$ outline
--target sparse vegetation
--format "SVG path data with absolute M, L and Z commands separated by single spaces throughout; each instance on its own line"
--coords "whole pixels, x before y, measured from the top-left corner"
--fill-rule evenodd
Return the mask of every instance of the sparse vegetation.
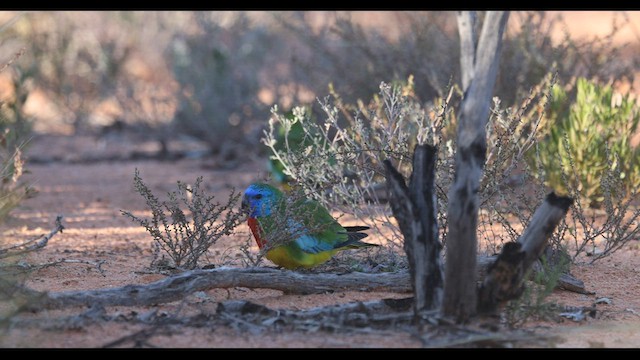
M 631 98 L 613 94 L 611 88 L 605 89 L 578 79 L 581 89 L 580 106 L 568 104 L 567 95 L 556 86 L 557 77 L 548 74 L 519 106 L 503 109 L 499 98 L 494 99 L 495 105 L 487 131 L 489 148 L 480 190 L 481 207 L 479 233 L 486 252 L 495 253 L 507 241 L 516 241 L 529 222 L 537 199 L 542 199 L 549 188 L 579 199 L 586 199 L 584 189 L 590 187 L 607 213 L 598 215 L 583 202 L 575 204 L 570 216 L 562 222 L 550 240 L 554 248 L 570 251 L 575 259 L 581 254 L 588 254 L 594 260 L 604 257 L 637 237 L 638 230 L 635 225 L 640 215 L 634 204 L 638 187 L 637 150 L 630 147 L 628 134 L 636 132 L 638 116 Z M 439 144 L 436 184 L 438 201 L 438 218 L 441 224 L 441 238 L 446 244 L 446 192 L 452 179 L 455 115 L 449 106 L 456 89 L 450 89 L 447 99 L 436 99 L 437 106 L 426 112 L 412 95 L 411 77 L 407 82 L 394 85 L 382 84 L 380 94 L 366 107 L 360 102 L 356 105 L 345 104 L 339 94 L 333 93 L 333 104 L 328 97 L 319 102 L 326 119 L 320 123 L 311 120 L 309 108 L 295 108 L 292 116 L 281 115 L 275 107 L 269 129 L 263 140 L 272 152 L 272 159 L 284 164 L 284 171 L 316 198 L 355 216 L 394 244 L 401 244 L 400 234 L 384 203 L 386 197 L 380 159 L 391 158 L 407 178 L 410 171 L 409 155 L 414 143 L 427 142 Z M 303 152 L 282 142 L 288 138 L 277 134 L 300 125 L 304 128 L 305 144 Z M 592 130 L 582 131 L 579 126 L 564 123 L 554 127 L 554 120 L 569 122 L 576 116 L 582 116 L 581 123 Z M 617 104 L 615 109 L 590 111 L 595 105 L 611 108 L 611 104 Z M 566 107 L 565 118 L 558 115 L 561 108 Z M 590 98 L 582 93 L 591 92 Z M 563 135 L 570 130 L 573 135 Z
M 0 123 L 0 152 L 0 221 L 6 218 L 13 209 L 19 205 L 21 201 L 34 195 L 36 191 L 20 179 L 24 172 L 24 161 L 22 153 L 22 145 L 15 145 L 14 130 L 8 127 L 5 127 Z M 1 120 L 2 115 L 0 115 L 0 122 Z
M 23 200 L 35 195 L 35 190 L 19 178 L 26 172 L 22 150 L 30 131 L 30 125 L 22 110 L 28 92 L 23 81 L 16 76 L 16 72 L 13 77 L 13 97 L 7 98 L 0 98 L 0 224 L 4 221 L 12 210 L 16 208 Z M 33 298 L 14 295 L 19 284 L 24 278 L 24 271 L 17 272 L 12 271 L 23 255 L 41 247 L 35 240 L 20 244 L 7 244 L 0 238 L 0 301 L 4 302 L 0 314 L 0 334 L 6 330 L 9 320 L 23 309 Z M 0 74 L 6 70 L 23 55 L 25 49 L 21 49 L 8 60 L 0 65 Z
M 237 204 L 240 197 L 240 193 L 232 192 L 225 203 L 214 202 L 215 197 L 207 194 L 201 187 L 202 177 L 198 178 L 192 186 L 180 181 L 177 184 L 178 190 L 168 193 L 168 200 L 162 201 L 157 198 L 142 180 L 137 168 L 134 177 L 134 185 L 137 192 L 144 198 L 152 213 L 152 219 L 141 218 L 123 209 L 122 214 L 137 222 L 146 229 L 153 238 L 154 256 L 152 264 L 159 267 L 175 267 L 183 269 L 193 269 L 197 267 L 199 260 L 220 237 L 230 235 L 242 217 L 242 213 L 237 209 Z M 164 255 L 168 256 L 172 263 L 168 263 Z M 182 210 L 182 206 L 186 207 L 187 211 Z
M 382 83 L 379 97 L 366 109 L 362 104 L 360 111 L 347 118 L 348 124 L 344 126 L 338 116 L 347 111 L 339 97 L 333 96 L 343 108 L 338 108 L 327 97 L 319 103 L 327 119 L 322 123 L 311 122 L 308 108 L 294 108 L 292 117 L 279 114 L 277 108 L 273 109 L 270 127 L 263 140 L 273 153 L 272 157 L 283 164 L 285 174 L 291 177 L 311 196 L 332 208 L 339 207 L 354 215 L 366 225 L 371 226 L 393 243 L 398 243 L 399 235 L 384 204 L 385 195 L 382 159 L 392 157 L 400 168 L 406 172 L 412 144 L 418 140 L 409 135 L 417 131 L 420 141 L 435 141 L 429 137 L 435 133 L 425 111 L 414 101 L 402 95 L 402 85 L 393 86 Z M 304 130 L 305 148 L 300 150 L 291 147 L 286 141 L 288 134 L 278 143 L 278 132 L 282 129 L 286 131 L 301 125 Z M 412 89 L 410 81 L 404 88 L 408 91 Z M 391 236 L 382 229 L 392 230 Z
M 421 104 L 447 96 L 448 84 L 459 83 L 457 35 L 452 24 L 454 12 L 397 12 L 383 15 L 404 25 L 388 33 L 367 25 L 355 14 L 346 12 L 326 12 L 322 22 L 314 21 L 318 14 L 311 12 L 220 13 L 200 12 L 117 12 L 41 12 L 25 13 L 3 33 L 6 48 L 26 48 L 25 56 L 18 66 L 57 107 L 61 121 L 78 130 L 109 125 L 117 120 L 129 123 L 146 122 L 166 137 L 164 126 L 172 122 L 172 130 L 197 135 L 226 156 L 233 156 L 229 143 L 254 144 L 258 139 L 270 106 L 276 103 L 284 112 L 301 103 L 309 105 L 315 97 L 326 94 L 330 83 L 346 104 L 367 103 L 381 81 L 401 82 L 414 74 L 414 95 Z M 508 106 L 515 104 L 553 68 L 557 68 L 559 81 L 565 82 L 576 76 L 616 81 L 623 80 L 633 81 L 633 63 L 618 60 L 622 45 L 613 45 L 609 40 L 628 24 L 619 18 L 610 35 L 582 44 L 567 35 L 556 42 L 550 34 L 562 32 L 562 17 L 552 17 L 543 11 L 513 12 L 515 27 L 506 33 L 496 95 Z
M 19 178 L 26 172 L 23 151 L 31 130 L 29 120 L 24 114 L 23 107 L 29 92 L 27 81 L 19 72 L 12 72 L 13 97 L 0 99 L 0 222 L 8 216 L 9 212 L 19 205 L 21 201 L 35 195 L 35 190 Z M 11 64 L 23 55 L 23 51 L 19 51 L 7 64 Z M 3 66 L 0 73 L 8 67 Z
M 193 14 L 194 24 L 199 31 L 191 34 L 177 33 L 172 40 L 169 51 L 172 61 L 173 73 L 182 90 L 178 95 L 180 101 L 175 120 L 179 128 L 208 142 L 215 152 L 228 152 L 226 145 L 231 142 L 242 143 L 245 139 L 241 130 L 250 121 L 263 115 L 267 108 L 259 100 L 257 96 L 261 86 L 260 73 L 268 64 L 269 54 L 278 51 L 277 47 L 281 40 L 271 35 L 266 27 L 253 25 L 247 15 L 243 12 L 231 14 L 199 12 Z M 221 19 L 227 18 L 229 26 L 223 26 Z
M 294 108 L 292 117 L 279 114 L 274 108 L 269 131 L 265 133 L 264 142 L 272 151 L 272 158 L 284 163 L 284 173 L 290 176 L 315 197 L 329 206 L 340 208 L 376 230 L 392 244 L 401 245 L 401 236 L 386 204 L 386 191 L 381 160 L 390 157 L 406 178 L 411 172 L 411 152 L 416 143 L 439 144 L 436 184 L 438 204 L 438 218 L 441 223 L 442 239 L 446 242 L 446 204 L 447 190 L 452 180 L 455 116 L 449 105 L 456 92 L 451 88 L 446 99 L 436 99 L 435 106 L 428 109 L 423 108 L 412 94 L 412 77 L 407 82 L 390 85 L 383 83 L 378 94 L 367 108 L 360 102 L 357 106 L 345 104 L 337 94 L 332 95 L 336 105 L 327 98 L 319 103 L 327 118 L 322 124 L 311 121 L 306 108 Z M 491 227 L 497 217 L 503 219 L 507 230 L 513 230 L 507 218 L 524 194 L 517 198 L 505 196 L 504 190 L 513 186 L 514 177 L 520 180 L 520 175 L 514 173 L 523 162 L 526 151 L 534 142 L 535 124 L 522 124 L 522 117 L 529 111 L 533 98 L 544 97 L 545 86 L 540 85 L 519 110 L 503 112 L 497 103 L 494 117 L 488 132 L 490 148 L 481 189 L 481 198 L 485 213 L 486 228 L 482 235 L 495 252 L 502 242 L 516 240 L 519 233 L 512 231 L 498 243 Z M 281 143 L 288 138 L 281 136 L 278 144 L 277 133 L 301 124 L 304 129 L 306 146 L 302 152 Z M 532 208 L 520 212 L 520 218 L 525 227 Z M 347 121 L 339 119 L 342 114 Z
M 504 313 L 504 320 L 511 328 L 520 326 L 531 320 L 551 320 L 557 318 L 559 306 L 556 302 L 549 302 L 547 298 L 553 291 L 561 274 L 565 271 L 569 264 L 567 263 L 562 263 L 550 265 L 543 256 L 542 265 L 543 271 L 537 272 L 531 280 L 526 283 L 522 296 L 516 300 L 510 301 L 506 307 Z

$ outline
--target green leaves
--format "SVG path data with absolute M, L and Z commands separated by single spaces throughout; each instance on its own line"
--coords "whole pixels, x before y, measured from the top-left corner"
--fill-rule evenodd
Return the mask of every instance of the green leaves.
M 638 148 L 632 148 L 629 141 L 630 135 L 636 132 L 640 116 L 634 99 L 627 95 L 615 93 L 611 85 L 601 85 L 580 77 L 576 82 L 574 95 L 556 84 L 552 90 L 553 99 L 550 104 L 546 126 L 546 137 L 538 144 L 537 159 L 532 151 L 529 159 L 534 166 L 541 169 L 546 184 L 561 194 L 578 195 L 584 204 L 590 207 L 600 207 L 605 198 L 603 183 L 610 173 L 616 173 L 614 181 L 619 184 L 611 189 L 619 195 L 629 194 L 640 186 L 640 167 L 638 161 Z M 573 102 L 569 104 L 569 98 L 576 98 Z

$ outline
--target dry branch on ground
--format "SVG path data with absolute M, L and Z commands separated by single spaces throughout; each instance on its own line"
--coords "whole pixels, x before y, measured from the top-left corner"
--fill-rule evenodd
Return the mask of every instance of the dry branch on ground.
M 291 294 L 309 294 L 339 291 L 384 291 L 402 293 L 412 292 L 408 272 L 371 274 L 363 273 L 333 274 L 308 274 L 291 271 L 263 268 L 221 268 L 217 269 L 187 271 L 152 283 L 139 285 L 127 285 L 115 288 L 56 292 L 43 294 L 27 288 L 17 289 L 22 295 L 40 299 L 29 306 L 33 310 L 66 308 L 77 306 L 139 306 L 166 303 L 180 300 L 192 293 L 217 288 L 262 288 L 278 290 Z M 479 257 L 478 262 L 478 272 L 483 275 L 494 257 Z M 579 281 L 567 275 L 559 281 L 559 286 L 567 285 L 579 288 Z
M 56 226 L 48 235 L 44 235 L 40 238 L 29 240 L 23 243 L 5 248 L 0 248 L 0 259 L 16 256 L 20 255 L 43 248 L 47 245 L 49 240 L 58 233 L 62 233 L 64 229 L 62 223 L 63 215 L 57 215 L 55 222 Z

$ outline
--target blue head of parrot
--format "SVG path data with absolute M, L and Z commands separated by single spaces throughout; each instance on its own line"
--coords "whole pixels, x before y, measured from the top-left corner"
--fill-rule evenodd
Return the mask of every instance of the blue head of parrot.
M 251 184 L 245 191 L 242 201 L 242 207 L 248 214 L 252 218 L 256 218 L 270 215 L 274 206 L 276 206 L 276 202 L 280 199 L 281 193 L 278 189 L 270 185 L 262 183 Z

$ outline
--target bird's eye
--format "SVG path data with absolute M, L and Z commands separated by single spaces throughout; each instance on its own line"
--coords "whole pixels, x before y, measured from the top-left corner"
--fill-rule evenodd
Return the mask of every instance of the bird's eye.
M 256 194 L 255 197 L 255 199 L 259 199 L 258 200 L 262 198 L 262 194 Z

